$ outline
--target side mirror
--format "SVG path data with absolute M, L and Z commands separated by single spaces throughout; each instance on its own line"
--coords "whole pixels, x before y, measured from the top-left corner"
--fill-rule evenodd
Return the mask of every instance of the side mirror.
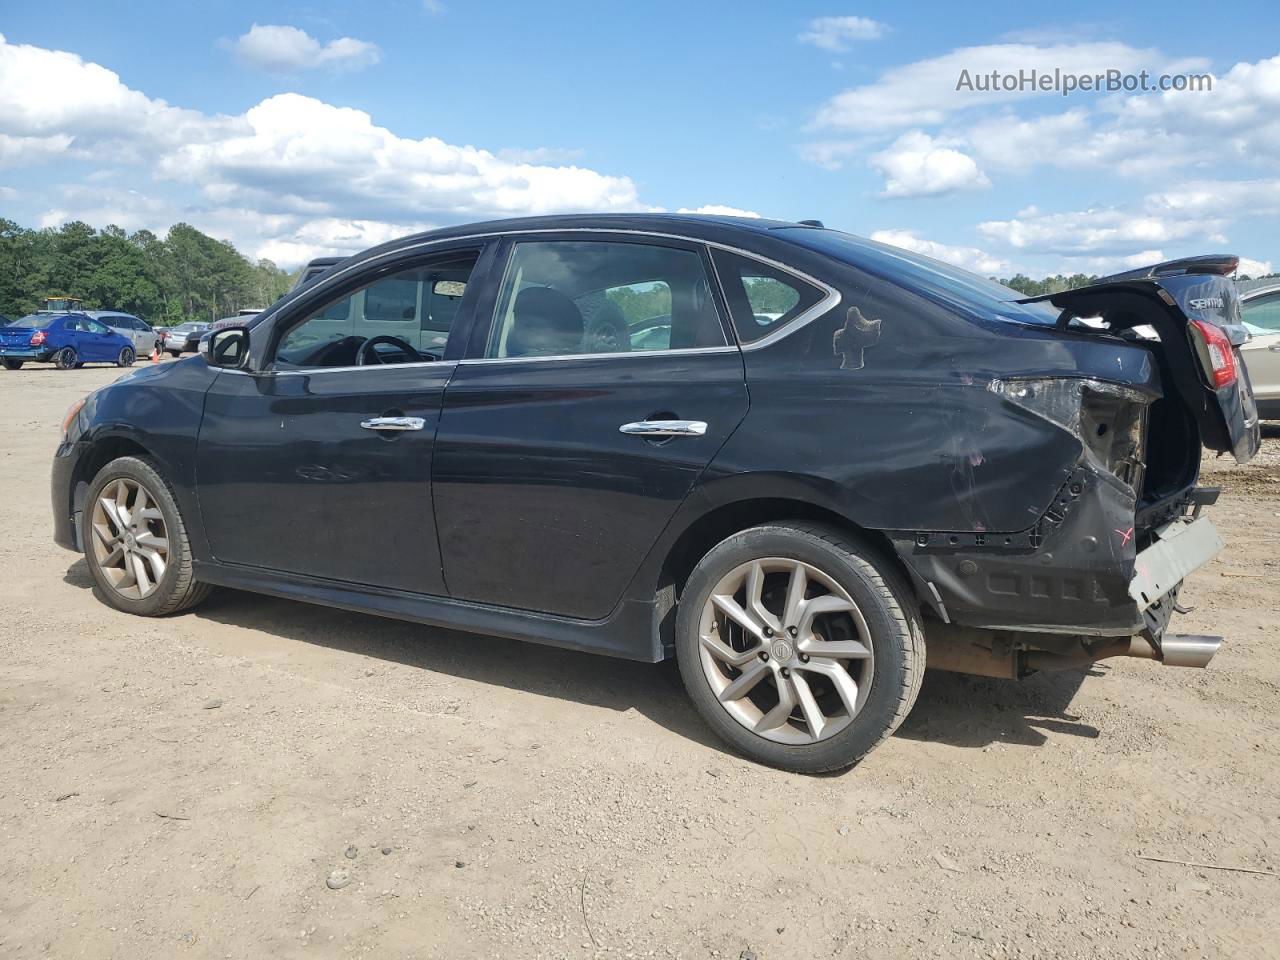
M 246 369 L 249 359 L 250 333 L 249 328 L 242 326 L 233 326 L 213 330 L 200 339 L 198 349 L 210 366 L 228 369 Z

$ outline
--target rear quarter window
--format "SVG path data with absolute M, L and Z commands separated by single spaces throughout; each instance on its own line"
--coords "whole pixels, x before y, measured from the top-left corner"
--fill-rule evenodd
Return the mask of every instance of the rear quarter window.
M 717 250 L 713 254 L 717 270 L 724 288 L 739 341 L 744 344 L 755 342 L 785 327 L 823 299 L 824 291 L 788 272 L 736 254 Z

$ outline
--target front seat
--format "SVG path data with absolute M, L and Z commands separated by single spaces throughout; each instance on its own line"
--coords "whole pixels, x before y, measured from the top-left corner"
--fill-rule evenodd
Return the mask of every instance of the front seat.
M 568 296 L 549 287 L 531 287 L 518 292 L 514 306 L 512 328 L 507 338 L 506 355 L 512 357 L 581 353 L 583 348 L 584 322 L 581 312 Z

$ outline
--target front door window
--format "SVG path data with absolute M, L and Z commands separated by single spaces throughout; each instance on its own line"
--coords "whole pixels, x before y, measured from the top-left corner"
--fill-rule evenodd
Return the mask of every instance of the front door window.
M 454 318 L 477 258 L 475 254 L 453 255 L 441 261 L 388 273 L 318 307 L 284 334 L 274 355 L 276 369 L 303 369 L 437 361 L 442 356 Z

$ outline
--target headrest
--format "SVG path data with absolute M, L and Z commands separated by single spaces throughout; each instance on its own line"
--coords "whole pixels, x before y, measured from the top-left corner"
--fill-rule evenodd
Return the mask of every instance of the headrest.
M 507 339 L 507 356 L 571 354 L 581 352 L 584 329 L 583 317 L 576 305 L 565 294 L 548 287 L 531 287 L 520 291 L 516 296 L 512 328 Z

